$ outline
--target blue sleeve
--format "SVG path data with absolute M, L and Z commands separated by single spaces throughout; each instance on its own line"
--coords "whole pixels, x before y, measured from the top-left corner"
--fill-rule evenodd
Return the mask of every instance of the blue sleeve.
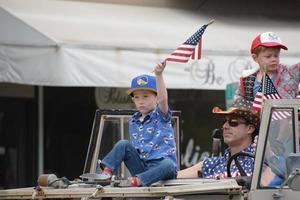
M 169 108 L 167 113 L 163 113 L 160 109 L 158 105 L 157 108 L 156 107 L 159 117 L 160 115 L 160 118 L 164 120 L 166 122 L 171 121 L 172 115 L 170 108 Z
M 269 186 L 277 186 L 281 185 L 282 181 L 282 179 L 277 176 L 269 183 Z

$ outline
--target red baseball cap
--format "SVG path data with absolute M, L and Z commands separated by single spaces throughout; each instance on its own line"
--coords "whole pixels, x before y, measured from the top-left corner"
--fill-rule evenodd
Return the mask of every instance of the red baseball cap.
M 288 50 L 288 48 L 283 44 L 278 36 L 273 32 L 266 32 L 259 35 L 253 40 L 250 51 L 253 53 L 254 49 L 258 47 L 258 46 L 273 47 L 279 47 L 285 50 Z

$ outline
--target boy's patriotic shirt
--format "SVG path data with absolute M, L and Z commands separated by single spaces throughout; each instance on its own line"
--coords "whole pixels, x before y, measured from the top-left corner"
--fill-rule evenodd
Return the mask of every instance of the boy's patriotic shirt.
M 204 160 L 202 166 L 202 174 L 203 178 L 226 178 L 227 176 L 227 163 L 230 157 L 230 153 L 227 148 L 225 152 L 224 156 L 215 157 L 211 157 Z M 254 166 L 254 159 L 250 157 L 244 156 L 239 156 L 237 159 L 247 175 L 248 176 L 252 175 L 253 170 Z M 231 173 L 232 177 L 236 177 L 241 175 L 233 160 L 231 167 Z M 249 146 L 243 150 L 243 152 L 247 152 L 255 154 L 254 153 L 254 148 L 251 146 Z
M 158 106 L 146 116 L 142 122 L 138 119 L 141 114 L 140 112 L 136 112 L 129 120 L 129 133 L 131 142 L 138 151 L 142 160 L 147 161 L 155 159 L 167 158 L 173 161 L 174 164 L 177 168 L 176 148 L 176 144 L 174 136 L 174 133 L 171 122 L 171 111 L 169 110 L 167 114 L 161 112 Z
M 298 93 L 300 80 L 300 63 L 296 63 L 298 64 L 290 65 L 279 64 L 276 74 L 276 79 L 275 77 L 274 85 L 277 91 L 283 100 L 284 99 L 295 99 Z M 253 101 L 255 97 L 253 93 L 254 82 L 255 82 L 257 71 L 253 73 L 241 78 L 240 83 L 240 87 L 235 96 L 235 99 L 240 98 L 245 98 L 248 100 Z

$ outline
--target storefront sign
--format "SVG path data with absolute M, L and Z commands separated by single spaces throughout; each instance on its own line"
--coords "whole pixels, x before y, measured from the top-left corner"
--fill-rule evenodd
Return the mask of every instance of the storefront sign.
M 134 109 L 134 105 L 131 99 L 126 93 L 127 88 L 95 88 L 95 100 L 98 108 L 101 109 Z

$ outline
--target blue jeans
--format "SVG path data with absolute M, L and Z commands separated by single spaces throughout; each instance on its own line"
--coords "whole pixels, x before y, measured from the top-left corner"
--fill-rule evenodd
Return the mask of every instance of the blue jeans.
M 132 176 L 136 176 L 140 179 L 142 186 L 148 186 L 157 181 L 171 179 L 175 179 L 177 174 L 177 170 L 173 163 L 168 159 L 163 158 L 155 160 L 145 161 L 141 159 L 138 152 L 132 145 L 128 140 L 120 140 L 115 144 L 113 148 L 105 157 L 102 161 L 102 165 L 103 164 L 114 171 L 119 168 L 123 160 L 128 169 Z

